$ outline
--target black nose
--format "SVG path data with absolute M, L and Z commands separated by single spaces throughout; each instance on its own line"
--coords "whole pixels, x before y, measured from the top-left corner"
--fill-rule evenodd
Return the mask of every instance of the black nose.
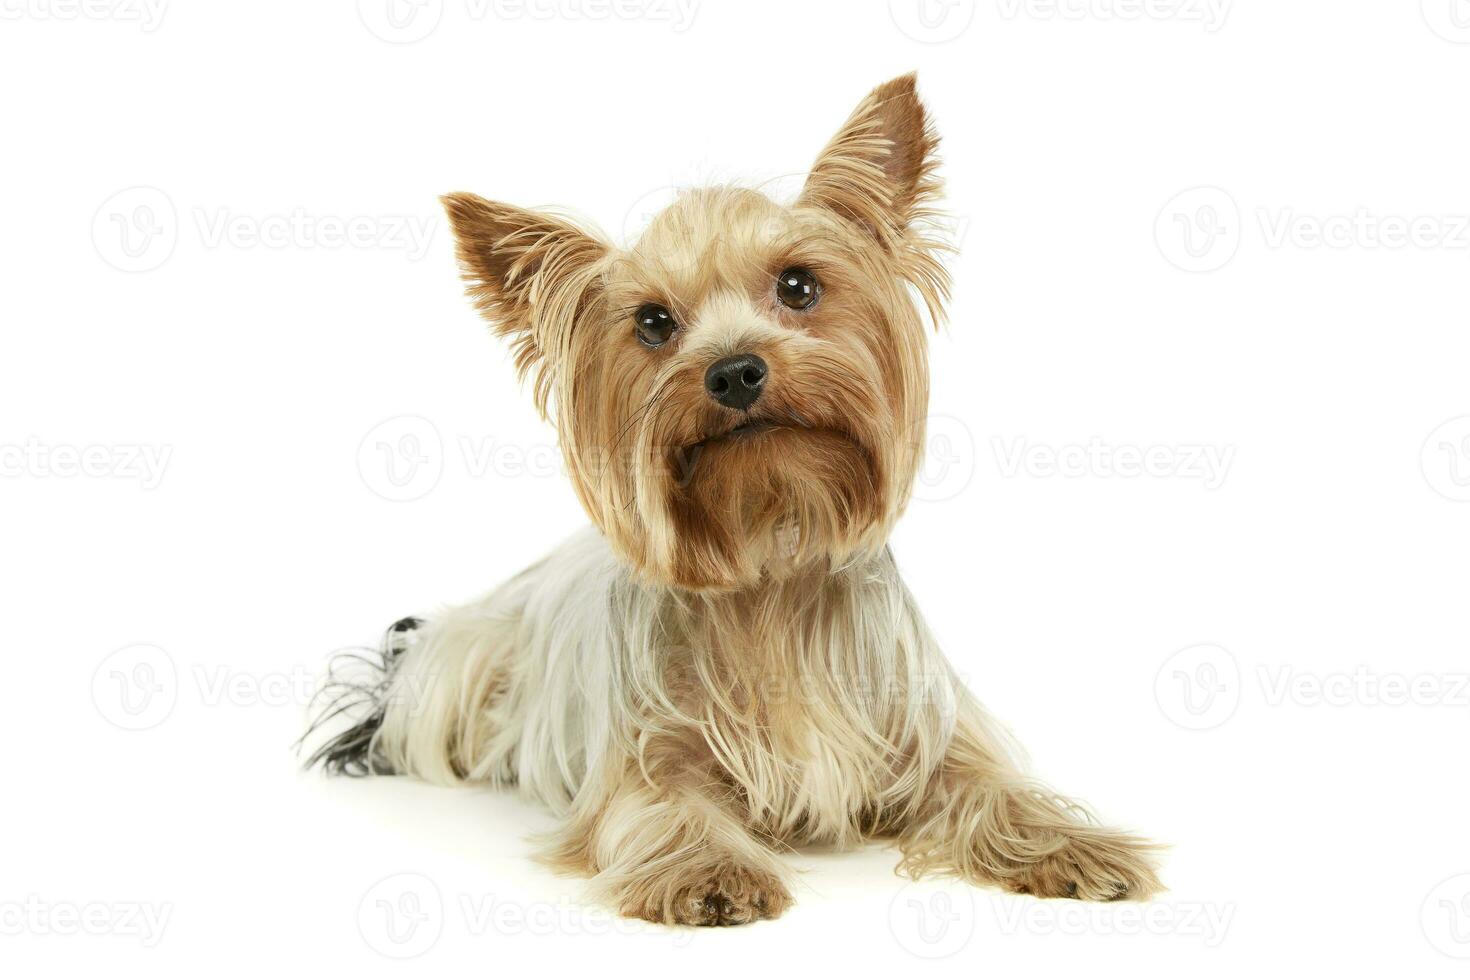
M 761 358 L 753 354 L 741 354 L 720 359 L 711 365 L 705 374 L 705 386 L 711 397 L 721 405 L 740 410 L 746 409 L 759 398 L 768 373 L 767 365 Z

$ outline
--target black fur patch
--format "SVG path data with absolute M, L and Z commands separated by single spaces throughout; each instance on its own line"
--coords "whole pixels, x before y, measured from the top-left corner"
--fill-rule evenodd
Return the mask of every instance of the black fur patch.
M 399 659 L 408 645 L 408 634 L 422 625 L 422 619 L 407 616 L 389 627 L 379 648 L 345 651 L 334 657 L 328 671 L 329 677 L 316 699 L 326 701 L 297 746 L 303 745 L 311 736 L 343 714 L 360 715 L 359 719 L 315 749 L 305 762 L 305 768 L 310 769 L 319 765 L 329 774 L 358 777 L 377 774 L 390 774 L 394 771 L 375 750 L 374 737 L 383 723 L 385 711 L 383 701 Z

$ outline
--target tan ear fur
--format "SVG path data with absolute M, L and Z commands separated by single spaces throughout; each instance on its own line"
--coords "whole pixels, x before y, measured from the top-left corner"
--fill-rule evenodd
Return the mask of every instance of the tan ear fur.
M 827 209 L 869 234 L 899 263 L 901 273 L 918 288 L 936 322 L 942 318 L 950 281 L 937 255 L 951 248 L 937 233 L 933 223 L 941 216 L 932 206 L 943 187 L 937 174 L 939 138 L 916 92 L 916 74 L 910 73 L 876 87 L 860 104 L 817 158 L 797 205 Z
M 468 294 L 499 335 L 509 337 L 519 374 L 535 374 L 534 393 L 537 406 L 545 414 L 559 364 L 569 342 L 572 328 L 594 298 L 602 279 L 603 263 L 611 247 L 597 235 L 560 217 L 487 200 L 471 193 L 456 192 L 443 196 Z

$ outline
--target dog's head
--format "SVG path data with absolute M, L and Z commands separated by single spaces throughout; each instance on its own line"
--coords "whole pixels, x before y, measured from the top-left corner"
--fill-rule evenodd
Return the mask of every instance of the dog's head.
M 693 589 L 732 589 L 818 562 L 840 562 L 880 548 L 907 499 L 920 461 L 927 396 L 926 333 L 914 293 L 937 322 L 948 287 L 931 226 L 936 142 L 910 75 L 880 86 L 866 98 L 819 156 L 796 203 L 785 207 L 753 190 L 725 187 L 686 191 L 626 249 L 566 220 L 458 193 L 444 197 L 470 293 L 497 331 L 512 338 L 518 368 L 532 375 L 538 407 L 553 411 L 564 453 L 581 500 L 618 553 L 650 581 Z

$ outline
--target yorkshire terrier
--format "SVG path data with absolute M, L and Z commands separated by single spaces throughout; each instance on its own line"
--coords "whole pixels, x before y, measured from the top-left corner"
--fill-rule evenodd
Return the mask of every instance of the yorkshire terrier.
M 562 452 L 591 527 L 478 602 L 391 626 L 370 679 L 337 678 L 331 716 L 358 704 L 365 714 L 317 749 L 310 762 L 346 774 L 403 773 L 441 784 L 515 785 L 565 818 L 544 849 L 552 866 L 589 876 L 599 897 L 625 914 L 668 924 L 729 925 L 778 916 L 792 903 L 784 851 L 806 844 L 851 845 L 876 837 L 896 841 L 905 875 L 947 874 L 1036 896 L 1141 900 L 1158 889 L 1152 844 L 1095 823 L 1086 809 L 1024 776 L 1003 733 L 961 683 L 932 638 L 885 544 L 920 468 L 928 393 L 926 319 L 938 325 L 949 290 L 937 210 L 936 135 L 909 74 L 867 95 L 817 159 L 795 203 L 785 207 L 753 189 L 717 187 L 684 192 L 626 249 L 566 219 L 457 192 L 443 197 L 470 297 L 498 334 L 508 338 L 541 412 L 554 418 Z

